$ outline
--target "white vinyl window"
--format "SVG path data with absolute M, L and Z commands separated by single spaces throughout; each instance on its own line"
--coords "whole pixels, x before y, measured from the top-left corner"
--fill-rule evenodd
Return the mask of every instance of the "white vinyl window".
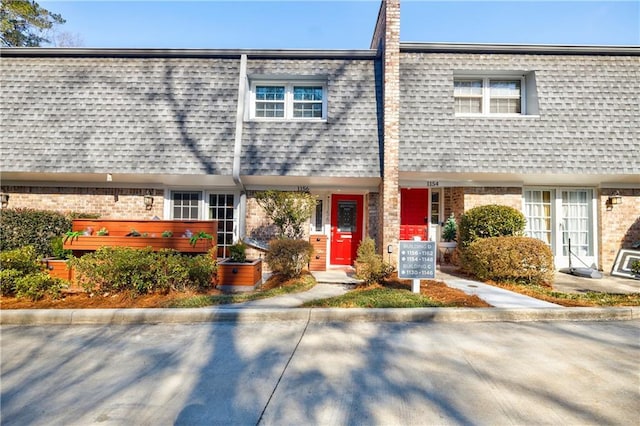
M 189 220 L 197 220 L 200 216 L 199 211 L 200 207 L 201 191 L 188 192 L 184 191 L 172 191 L 171 195 L 172 219 Z
M 318 120 L 326 119 L 326 87 L 323 83 L 303 82 L 272 83 L 253 83 L 251 94 L 251 119 Z
M 524 82 L 524 78 L 520 77 L 516 78 L 485 78 L 458 78 L 454 79 L 454 90 L 455 112 L 459 115 L 519 115 L 523 113 L 524 97 L 523 92 Z

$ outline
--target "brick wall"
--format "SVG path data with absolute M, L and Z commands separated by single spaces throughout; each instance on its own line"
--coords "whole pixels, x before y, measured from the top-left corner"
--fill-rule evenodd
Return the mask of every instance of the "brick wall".
M 622 203 L 614 206 L 611 210 L 607 211 L 606 206 L 606 200 L 616 189 L 611 189 L 602 190 L 599 199 L 599 214 L 600 242 L 599 246 L 600 250 L 600 267 L 607 273 L 611 271 L 617 254 L 620 249 L 625 248 L 630 249 L 633 243 L 640 240 L 640 188 L 634 189 L 617 189 L 619 192 L 622 197 Z
M 2 190 L 10 195 L 8 208 L 28 208 L 57 211 L 62 213 L 75 212 L 99 214 L 101 218 L 122 219 L 151 219 L 155 216 L 163 218 L 164 195 L 162 190 L 149 190 L 154 198 L 152 209 L 147 210 L 144 204 L 144 196 L 149 189 L 143 188 L 95 188 L 71 187 L 3 186 Z
M 444 188 L 444 213 L 443 220 L 445 220 L 453 213 L 458 223 L 459 223 L 461 217 L 465 210 L 465 197 L 464 188 L 460 187 L 452 187 L 450 188 Z
M 368 236 L 374 239 L 376 244 L 376 247 L 380 247 L 380 241 L 378 240 L 379 232 L 378 226 L 379 222 L 378 215 L 379 217 L 379 207 L 380 193 L 370 193 L 365 197 L 365 201 L 367 206 L 368 219 L 368 223 L 367 232 L 365 236 Z
M 464 187 L 464 201 L 463 203 L 465 211 L 478 206 L 494 204 L 510 206 L 522 212 L 522 188 L 518 187 Z

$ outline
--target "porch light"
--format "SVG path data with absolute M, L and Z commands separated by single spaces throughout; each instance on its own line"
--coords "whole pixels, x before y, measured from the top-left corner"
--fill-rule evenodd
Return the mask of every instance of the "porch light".
M 8 206 L 8 202 L 10 197 L 9 194 L 5 193 L 0 193 L 0 200 L 1 208 L 5 208 Z
M 615 192 L 613 195 L 609 196 L 612 205 L 617 205 L 622 203 L 622 198 L 619 192 L 620 191 L 615 191 Z
M 151 210 L 154 201 L 153 196 L 152 196 L 150 191 L 147 191 L 145 196 L 144 197 L 144 203 L 146 210 Z
M 622 203 L 622 197 L 619 192 L 620 191 L 615 191 L 613 194 L 608 197 L 605 203 L 606 208 L 607 212 L 613 210 L 613 205 L 618 205 Z

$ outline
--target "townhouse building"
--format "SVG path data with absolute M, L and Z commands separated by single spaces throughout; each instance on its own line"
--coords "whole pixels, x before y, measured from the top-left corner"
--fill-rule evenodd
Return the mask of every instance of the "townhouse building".
M 484 204 L 506 204 L 521 210 L 527 218 L 527 233 L 550 244 L 558 268 L 569 264 L 569 241 L 580 260 L 610 272 L 617 252 L 640 239 L 640 48 L 636 46 L 571 46 L 416 43 L 400 42 L 400 1 L 382 1 L 370 48 L 353 51 L 330 50 L 72 49 L 20 48 L 2 49 L 0 63 L 2 192 L 10 197 L 6 206 L 98 213 L 107 218 L 218 219 L 221 251 L 238 239 L 268 240 L 274 231 L 255 201 L 254 192 L 265 189 L 308 191 L 318 197 L 317 208 L 309 224 L 309 238 L 321 254 L 316 268 L 353 264 L 358 243 L 367 235 L 374 237 L 381 251 L 396 253 L 399 239 L 439 239 L 441 225 L 452 212 L 458 219 L 467 209 Z M 146 195 L 154 198 L 151 207 L 142 202 Z

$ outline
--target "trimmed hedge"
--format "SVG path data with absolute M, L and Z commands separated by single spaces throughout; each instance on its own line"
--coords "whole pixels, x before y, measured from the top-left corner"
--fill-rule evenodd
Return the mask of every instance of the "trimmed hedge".
M 265 259 L 273 273 L 280 274 L 287 278 L 294 278 L 300 276 L 304 268 L 309 262 L 314 250 L 312 245 L 307 240 L 289 239 L 277 239 L 269 242 L 269 250 L 266 254 Z
M 477 240 L 470 244 L 465 251 L 465 257 L 468 269 L 481 280 L 508 281 L 529 284 L 551 284 L 554 276 L 554 268 L 553 257 L 550 247 L 540 240 L 528 237 L 507 236 L 505 237 L 494 237 Z
M 0 251 L 10 250 L 29 245 L 33 246 L 38 257 L 51 257 L 54 253 L 51 244 L 51 240 L 61 236 L 71 229 L 72 225 L 71 220 L 60 213 L 48 211 L 29 209 L 3 209 L 0 213 Z
M 78 258 L 74 258 L 69 261 L 70 265 L 76 271 L 76 279 L 86 292 L 103 294 L 125 292 L 135 295 L 151 293 L 166 293 L 171 290 L 182 291 L 187 289 L 202 290 L 210 287 L 217 268 L 216 259 L 212 252 L 196 256 L 183 255 L 173 250 L 162 250 L 154 253 L 151 248 L 141 250 L 125 247 L 105 247 Z
M 482 238 L 486 238 L 504 236 L 519 236 L 523 234 L 526 224 L 526 219 L 523 213 L 512 207 L 500 205 L 486 205 L 473 208 L 464 213 L 460 220 L 459 233 L 459 241 L 462 249 L 466 248 L 473 242 Z
M 27 297 L 33 300 L 37 300 L 47 295 L 56 298 L 60 295 L 62 288 L 66 286 L 64 281 L 58 278 L 51 277 L 44 269 L 33 246 L 27 246 L 16 249 L 4 251 L 0 253 L 0 264 L 2 268 L 0 271 L 0 295 L 7 296 Z

